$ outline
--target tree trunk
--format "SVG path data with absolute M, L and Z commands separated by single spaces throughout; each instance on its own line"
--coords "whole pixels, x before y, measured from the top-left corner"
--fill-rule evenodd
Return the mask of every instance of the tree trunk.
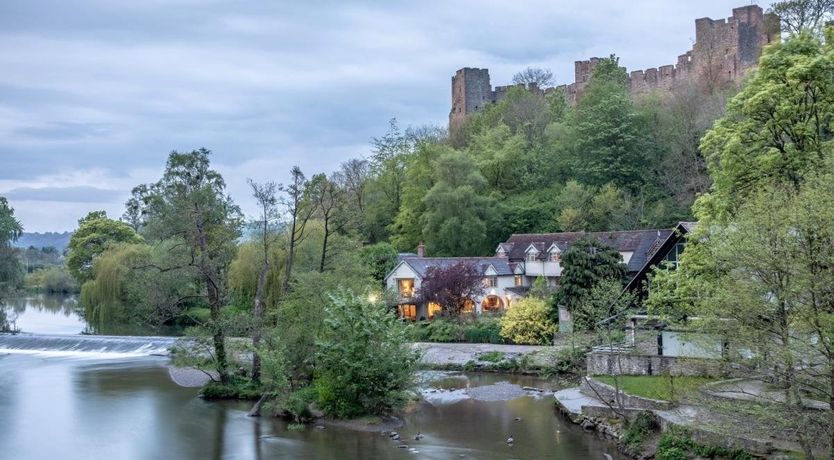
M 215 353 L 216 365 L 221 384 L 225 385 L 229 383 L 229 377 L 227 369 L 227 359 L 225 347 L 225 338 L 223 329 L 220 320 L 222 301 L 220 293 L 216 274 L 208 258 L 208 247 L 204 230 L 202 225 L 198 223 L 197 227 L 199 238 L 199 243 L 201 252 L 200 259 L 200 268 L 206 285 L 210 307 L 210 315 L 212 323 L 212 336 Z
M 325 216 L 324 223 L 324 230 L 322 250 L 321 252 L 320 267 L 319 269 L 320 273 L 323 273 L 325 266 L 327 250 L 328 246 L 329 234 L 329 219 Z
M 253 349 L 253 357 L 251 378 L 256 384 L 260 383 L 261 369 L 261 360 L 258 349 L 262 336 L 264 308 L 263 303 L 263 293 L 265 286 L 266 278 L 269 268 L 268 260 L 266 258 L 259 274 L 254 303 L 253 313 L 254 319 L 254 324 L 252 337 Z
M 289 291 L 294 255 L 296 239 L 296 230 L 298 209 L 296 207 L 293 211 L 291 230 L 289 237 L 289 242 L 285 273 L 283 287 L 283 292 L 285 293 Z

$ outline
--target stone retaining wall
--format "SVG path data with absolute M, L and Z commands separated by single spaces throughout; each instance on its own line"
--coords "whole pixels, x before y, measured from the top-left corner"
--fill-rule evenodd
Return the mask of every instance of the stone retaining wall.
M 597 351 L 588 354 L 586 359 L 587 375 L 664 375 L 687 376 L 704 376 L 717 377 L 722 375 L 721 361 L 702 358 L 687 358 L 663 356 L 604 352 Z

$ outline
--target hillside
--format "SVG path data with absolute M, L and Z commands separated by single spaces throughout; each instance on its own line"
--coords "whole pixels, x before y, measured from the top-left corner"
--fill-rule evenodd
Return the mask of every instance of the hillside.
M 62 233 L 52 232 L 36 233 L 25 233 L 12 245 L 16 247 L 26 248 L 32 246 L 37 248 L 50 247 L 55 247 L 61 254 L 67 246 L 72 234 L 71 232 L 64 232 Z

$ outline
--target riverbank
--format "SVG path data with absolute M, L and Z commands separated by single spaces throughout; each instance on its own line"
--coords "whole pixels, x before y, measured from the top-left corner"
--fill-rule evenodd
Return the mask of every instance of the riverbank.
M 559 362 L 561 352 L 566 346 L 540 346 L 518 345 L 462 343 L 415 342 L 410 346 L 421 352 L 420 367 L 424 369 L 460 371 L 470 371 L 535 374 L 554 368 Z

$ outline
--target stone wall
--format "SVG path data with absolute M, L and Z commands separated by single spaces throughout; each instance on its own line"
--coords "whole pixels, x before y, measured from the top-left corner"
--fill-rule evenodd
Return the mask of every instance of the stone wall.
M 663 356 L 605 352 L 596 351 L 588 354 L 586 360 L 587 374 L 591 376 L 596 375 L 664 375 L 687 376 L 722 376 L 722 369 L 721 362 L 717 360 L 698 358 L 684 358 Z

